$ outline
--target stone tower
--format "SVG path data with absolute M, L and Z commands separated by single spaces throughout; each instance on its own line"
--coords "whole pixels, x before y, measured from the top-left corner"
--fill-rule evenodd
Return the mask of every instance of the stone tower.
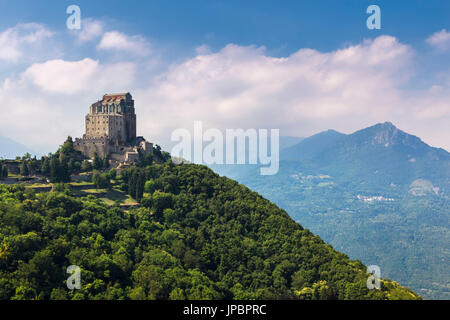
M 122 145 L 136 139 L 136 117 L 134 105 L 134 101 L 130 93 L 120 93 L 116 94 L 105 94 L 102 100 L 96 102 L 91 105 L 89 114 L 86 117 L 86 132 L 83 136 L 84 139 L 107 139 L 111 142 Z
M 95 153 L 102 158 L 108 157 L 111 161 L 122 162 L 134 162 L 138 160 L 140 156 L 153 153 L 153 144 L 147 141 L 142 137 L 136 137 L 136 117 L 134 103 L 131 94 L 127 92 L 128 93 L 105 94 L 102 99 L 92 104 L 85 119 L 85 133 L 82 139 L 77 138 L 74 142 L 74 148 L 82 152 L 85 157 L 92 158 Z

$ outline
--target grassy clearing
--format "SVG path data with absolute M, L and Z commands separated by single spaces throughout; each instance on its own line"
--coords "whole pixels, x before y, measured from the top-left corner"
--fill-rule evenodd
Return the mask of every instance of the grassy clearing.
M 48 187 L 52 187 L 52 184 L 51 184 L 35 183 L 30 185 L 24 186 L 27 188 L 37 188 Z
M 107 205 L 121 204 L 128 205 L 136 204 L 136 201 L 123 191 L 114 188 L 109 190 L 107 189 L 90 189 L 79 191 L 79 195 L 96 195 L 102 201 Z
M 86 186 L 90 185 L 94 187 L 94 184 L 92 182 L 84 181 L 75 181 L 77 182 L 72 182 L 68 183 L 69 185 L 74 186 Z
M 94 195 L 99 194 L 103 194 L 108 192 L 108 190 L 106 189 L 85 189 L 79 192 L 81 193 L 85 193 Z

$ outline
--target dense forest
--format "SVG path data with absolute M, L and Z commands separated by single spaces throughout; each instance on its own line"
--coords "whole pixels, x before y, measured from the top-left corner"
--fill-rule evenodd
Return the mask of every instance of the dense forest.
M 108 206 L 93 195 L 80 198 L 71 194 L 70 188 L 58 187 L 52 192 L 35 193 L 21 185 L 10 186 L 0 185 L 0 299 L 413 299 L 421 298 L 411 291 L 389 280 L 382 281 L 380 290 L 369 290 L 366 285 L 367 277 L 366 268 L 361 262 L 350 260 L 294 221 L 282 210 L 256 193 L 228 178 L 221 177 L 205 166 L 190 164 L 174 165 L 170 160 L 162 164 L 154 163 L 121 171 L 116 178 L 122 187 L 139 199 L 142 206 L 124 212 L 118 205 Z M 81 290 L 67 290 L 68 265 L 78 265 L 81 269 Z

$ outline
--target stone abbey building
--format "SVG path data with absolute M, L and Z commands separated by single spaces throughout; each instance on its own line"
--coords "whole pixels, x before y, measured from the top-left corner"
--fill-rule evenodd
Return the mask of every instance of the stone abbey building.
M 95 152 L 102 158 L 108 157 L 110 160 L 120 162 L 136 162 L 139 158 L 139 154 L 144 155 L 148 153 L 153 153 L 153 144 L 148 142 L 142 137 L 136 137 L 136 116 L 134 102 L 130 93 L 119 93 L 115 94 L 104 94 L 103 99 L 91 104 L 89 112 L 85 119 L 85 133 L 81 139 L 77 138 L 74 142 L 75 149 L 82 152 L 85 157 L 92 158 Z

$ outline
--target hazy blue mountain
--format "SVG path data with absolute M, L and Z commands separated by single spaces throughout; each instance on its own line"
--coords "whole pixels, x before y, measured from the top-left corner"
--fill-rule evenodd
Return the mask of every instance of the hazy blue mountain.
M 286 149 L 296 145 L 305 139 L 305 138 L 300 137 L 286 136 L 280 136 L 279 145 L 280 150 Z
M 327 131 L 305 139 L 296 145 L 281 151 L 281 160 L 278 174 L 273 176 L 260 176 L 258 166 L 225 166 L 212 168 L 220 174 L 224 174 L 246 185 L 282 207 L 295 219 L 338 249 L 367 264 L 379 265 L 383 275 L 390 277 L 415 290 L 426 298 L 441 298 L 450 299 L 450 255 L 449 251 L 450 235 L 450 154 L 445 150 L 431 147 L 415 136 L 403 132 L 390 123 L 386 122 L 346 135 L 333 131 Z
M 10 159 L 15 159 L 17 155 L 18 156 L 22 156 L 26 153 L 28 152 L 31 154 L 35 152 L 31 150 L 27 147 L 9 138 L 4 136 L 0 136 L 0 156 L 1 158 Z
M 426 179 L 432 181 L 436 187 L 439 187 L 441 192 L 450 193 L 449 185 L 450 169 L 450 154 L 443 149 L 435 148 L 428 145 L 419 138 L 404 132 L 395 127 L 392 123 L 386 122 L 356 132 L 336 140 L 316 155 L 310 159 L 318 168 L 326 170 L 338 177 L 342 177 L 342 181 L 369 185 L 375 189 L 384 188 L 387 184 L 407 187 L 417 179 Z
M 290 147 L 281 147 L 281 143 L 280 146 L 281 154 L 280 158 L 284 160 L 293 160 L 310 159 L 316 156 L 323 151 L 326 147 L 330 146 L 337 140 L 345 136 L 345 134 L 340 133 L 334 130 L 329 130 L 314 135 L 310 137 L 304 139 L 300 142 Z

